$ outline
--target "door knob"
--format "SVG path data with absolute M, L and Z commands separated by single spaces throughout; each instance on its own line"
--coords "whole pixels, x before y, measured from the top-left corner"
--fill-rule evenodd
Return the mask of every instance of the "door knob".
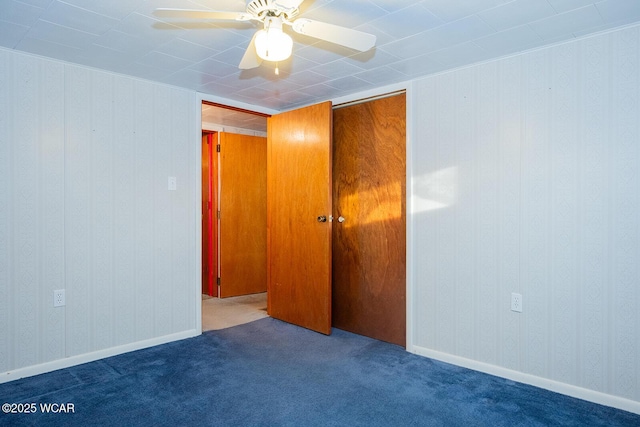
M 319 222 L 325 222 L 327 221 L 327 217 L 323 215 L 319 216 L 317 218 L 318 223 Z
M 338 221 L 339 223 L 343 223 L 345 220 L 345 218 L 341 216 L 339 216 Z

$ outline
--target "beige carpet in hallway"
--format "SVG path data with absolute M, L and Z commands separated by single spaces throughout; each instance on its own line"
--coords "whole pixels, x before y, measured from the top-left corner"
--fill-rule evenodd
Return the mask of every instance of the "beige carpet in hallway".
M 236 297 L 224 298 L 210 297 L 206 295 L 202 295 L 202 331 L 222 329 L 246 323 L 266 317 L 268 317 L 267 312 L 267 293 L 260 293 L 249 295 Z

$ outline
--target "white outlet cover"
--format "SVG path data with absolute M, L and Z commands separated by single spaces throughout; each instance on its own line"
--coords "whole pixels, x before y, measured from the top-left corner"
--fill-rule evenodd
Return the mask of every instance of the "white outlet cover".
M 522 295 L 517 293 L 512 293 L 511 296 L 511 309 L 512 311 L 521 313 L 522 311 Z
M 63 289 L 61 290 L 54 290 L 53 295 L 53 306 L 56 307 L 66 306 L 65 290 Z

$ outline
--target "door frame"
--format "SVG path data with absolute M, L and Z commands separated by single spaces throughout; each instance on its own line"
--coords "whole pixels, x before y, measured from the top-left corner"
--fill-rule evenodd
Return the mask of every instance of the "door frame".
M 414 221 L 412 197 L 413 191 L 412 181 L 413 173 L 411 160 L 412 154 L 413 131 L 412 126 L 413 121 L 412 82 L 408 81 L 327 100 L 332 101 L 334 106 L 358 101 L 379 96 L 386 93 L 405 90 L 406 96 L 406 237 L 406 351 L 415 353 L 413 332 L 414 258 L 413 248 L 415 243 L 413 237 Z M 196 92 L 195 122 L 197 141 L 194 136 L 193 153 L 194 165 L 199 165 L 201 160 L 202 101 L 211 102 L 240 109 L 273 115 L 281 111 L 261 107 Z M 196 334 L 202 334 L 201 284 L 202 258 L 201 220 L 202 210 L 200 196 L 194 198 L 194 205 L 196 230 L 195 267 L 197 280 L 193 282 Z M 201 194 L 201 180 L 195 180 L 195 195 Z
M 270 109 L 230 100 L 203 93 L 196 92 L 195 97 L 195 117 L 193 126 L 196 130 L 194 138 L 192 157 L 193 167 L 197 170 L 201 169 L 202 147 L 202 143 L 201 136 L 203 128 L 202 115 L 202 103 L 205 102 L 217 104 L 250 112 L 253 111 L 259 113 L 271 115 L 279 113 L 277 110 Z M 201 200 L 202 184 L 200 179 L 196 179 L 194 191 L 194 209 L 196 245 L 194 254 L 195 258 L 195 269 L 198 273 L 193 283 L 194 297 L 193 303 L 194 311 L 194 323 L 197 336 L 202 334 L 202 286 L 201 282 L 202 260 L 202 205 Z M 225 131 L 224 126 L 216 124 L 215 126 L 211 126 L 206 129 L 220 133 Z

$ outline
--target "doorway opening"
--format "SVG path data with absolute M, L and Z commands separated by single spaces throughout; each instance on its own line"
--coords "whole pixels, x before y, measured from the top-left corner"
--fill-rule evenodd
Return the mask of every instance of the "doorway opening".
M 253 218 L 262 217 L 266 223 L 266 119 L 269 115 L 203 101 L 201 107 L 202 145 L 201 149 L 202 187 L 201 201 L 202 205 L 202 291 L 201 308 L 202 330 L 220 329 L 248 322 L 266 316 L 266 278 L 261 277 L 261 269 L 266 270 L 266 234 L 266 226 Z M 259 215 L 261 203 L 264 205 L 264 215 Z M 260 173 L 265 174 L 263 186 L 260 182 Z

